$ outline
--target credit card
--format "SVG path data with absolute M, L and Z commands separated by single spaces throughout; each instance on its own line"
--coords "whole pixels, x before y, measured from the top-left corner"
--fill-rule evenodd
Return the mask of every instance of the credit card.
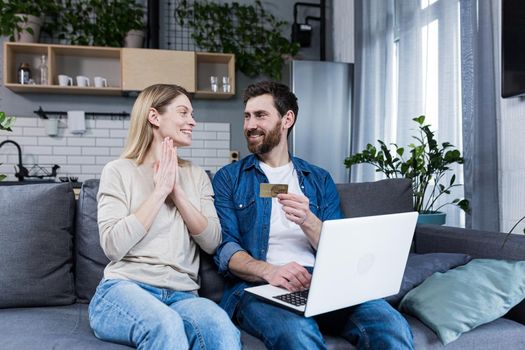
M 288 193 L 288 185 L 286 184 L 275 184 L 261 183 L 260 186 L 260 197 L 264 198 L 273 197 L 277 197 L 278 194 L 283 193 Z

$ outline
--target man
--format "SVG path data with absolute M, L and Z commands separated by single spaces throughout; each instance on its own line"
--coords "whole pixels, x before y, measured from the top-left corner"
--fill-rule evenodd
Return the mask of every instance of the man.
M 412 335 L 406 320 L 383 300 L 373 301 L 313 318 L 306 318 L 278 306 L 272 305 L 244 292 L 244 288 L 257 284 L 268 283 L 294 291 L 308 289 L 323 220 L 342 218 L 340 203 L 334 182 L 327 171 L 289 155 L 287 138 L 296 121 L 298 111 L 297 98 L 286 85 L 274 82 L 259 82 L 248 87 L 244 93 L 244 132 L 251 155 L 220 170 L 214 177 L 215 205 L 221 222 L 223 238 L 215 257 L 221 273 L 228 277 L 221 305 L 242 329 L 262 340 L 269 349 L 327 349 L 320 330 L 329 319 L 330 330 L 335 331 L 362 349 L 412 349 Z M 278 194 L 277 198 L 260 198 L 259 193 L 259 183 L 288 184 L 288 194 Z

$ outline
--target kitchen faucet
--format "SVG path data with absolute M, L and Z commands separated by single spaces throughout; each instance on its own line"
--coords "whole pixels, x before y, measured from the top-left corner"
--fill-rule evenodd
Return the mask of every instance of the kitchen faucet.
M 14 176 L 18 178 L 18 181 L 23 181 L 25 176 L 29 175 L 28 174 L 28 170 L 23 166 L 22 161 L 22 153 L 20 145 L 16 142 L 12 140 L 6 140 L 0 143 L 0 149 L 5 143 L 10 143 L 14 144 L 17 148 L 18 154 L 18 172 L 14 174 L 16 175 Z

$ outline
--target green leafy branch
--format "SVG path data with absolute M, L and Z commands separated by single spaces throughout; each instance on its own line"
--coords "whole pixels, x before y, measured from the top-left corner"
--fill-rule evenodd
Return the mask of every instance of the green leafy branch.
M 5 112 L 0 112 L 0 131 L 12 131 L 11 127 L 14 125 L 16 118 L 13 116 L 7 116 Z M 6 175 L 2 174 L 0 174 L 0 181 L 1 181 L 6 178 Z

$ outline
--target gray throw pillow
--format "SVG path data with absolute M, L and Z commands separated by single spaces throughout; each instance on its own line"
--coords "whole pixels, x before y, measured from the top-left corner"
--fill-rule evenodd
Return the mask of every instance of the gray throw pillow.
M 444 272 L 461 265 L 468 263 L 471 259 L 470 255 L 455 253 L 430 253 L 426 254 L 410 254 L 408 258 L 402 283 L 399 293 L 384 299 L 392 305 L 397 306 L 403 297 L 412 289 L 416 287 L 436 272 Z
M 84 181 L 77 206 L 76 221 L 75 260 L 75 282 L 78 301 L 84 303 L 88 303 L 94 294 L 97 286 L 102 278 L 104 269 L 110 261 L 105 255 L 100 245 L 100 240 L 97 219 L 97 196 L 99 185 L 99 180 L 93 179 Z
M 67 305 L 75 302 L 73 275 L 72 240 L 75 200 L 73 190 L 69 183 L 62 184 L 43 184 L 12 186 L 0 186 L 0 211 L 3 219 L 0 228 L 0 303 L 0 308 Z

